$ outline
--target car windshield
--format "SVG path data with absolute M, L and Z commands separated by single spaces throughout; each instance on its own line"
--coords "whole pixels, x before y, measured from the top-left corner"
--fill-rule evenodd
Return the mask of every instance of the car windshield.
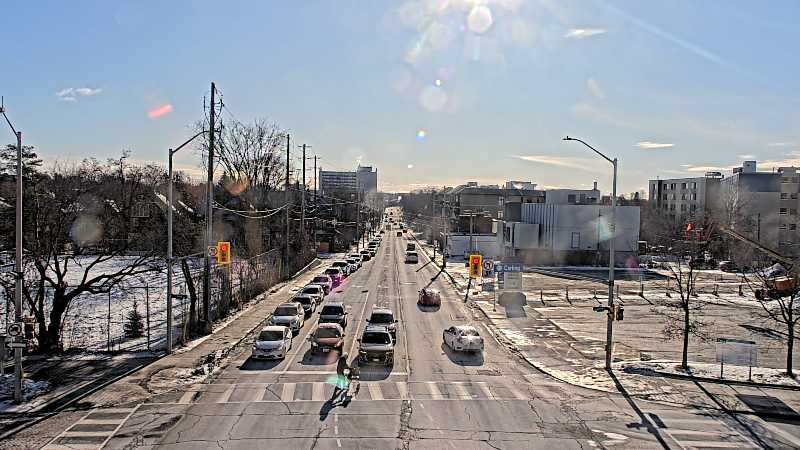
M 479 336 L 479 333 L 474 329 L 464 329 L 463 331 L 462 329 L 462 334 L 465 336 Z
M 296 315 L 297 313 L 297 309 L 293 307 L 289 307 L 287 306 L 285 307 L 278 307 L 273 314 L 273 315 L 278 316 L 289 316 Z
M 319 328 L 315 333 L 315 337 L 320 338 L 333 338 L 340 337 L 341 335 L 338 329 L 334 328 Z
M 394 320 L 392 315 L 391 314 L 381 313 L 373 313 L 370 319 L 370 322 L 373 323 L 381 324 L 390 323 Z
M 257 339 L 259 341 L 278 341 L 283 339 L 283 332 L 279 331 L 271 330 L 262 330 L 259 335 Z
M 369 344 L 387 344 L 391 342 L 391 337 L 388 333 L 382 332 L 372 332 L 368 331 L 363 333 L 362 339 L 362 343 Z
M 340 273 L 340 270 L 336 268 L 330 268 L 325 271 L 326 274 L 337 275 Z
M 295 296 L 294 301 L 303 305 L 307 305 L 311 304 L 311 298 L 307 297 L 296 297 Z
M 327 305 L 325 306 L 324 306 L 321 312 L 322 315 L 340 315 L 343 313 L 343 309 L 341 306 L 331 305 Z
M 305 294 L 318 294 L 320 289 L 319 287 L 307 287 L 303 289 L 302 293 Z
M 313 279 L 313 282 L 324 283 L 330 282 L 328 277 L 318 276 Z

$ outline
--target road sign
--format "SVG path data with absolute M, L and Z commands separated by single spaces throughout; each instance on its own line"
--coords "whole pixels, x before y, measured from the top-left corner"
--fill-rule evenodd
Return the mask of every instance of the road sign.
M 494 265 L 494 271 L 499 273 L 508 272 L 523 272 L 523 264 L 519 263 L 507 263 L 499 262 Z
M 522 272 L 503 272 L 503 286 L 504 290 L 518 291 L 522 290 Z
M 216 257 L 217 255 L 217 247 L 215 246 L 209 246 L 207 250 L 209 256 L 212 257 Z
M 493 275 L 494 265 L 494 261 L 488 258 L 483 260 L 483 275 L 484 277 Z
M 482 273 L 482 256 L 479 254 L 472 254 L 469 258 L 469 277 L 474 279 L 479 277 Z
M 217 243 L 217 250 L 216 255 L 218 264 L 231 264 L 231 246 L 230 242 L 221 241 Z
M 12 341 L 14 342 L 9 342 L 6 344 L 7 348 L 14 349 L 19 348 L 23 349 L 27 348 L 27 342 L 23 341 Z
M 24 330 L 24 328 L 23 323 L 12 323 L 8 325 L 7 330 L 6 330 L 8 335 L 12 337 L 17 337 L 22 335 Z

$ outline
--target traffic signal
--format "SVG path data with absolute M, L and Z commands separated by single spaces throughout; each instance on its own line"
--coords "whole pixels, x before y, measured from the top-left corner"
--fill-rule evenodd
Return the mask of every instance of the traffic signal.
M 231 247 L 230 242 L 217 242 L 217 264 L 231 264 Z
M 623 321 L 624 315 L 624 307 L 621 305 L 617 305 L 615 309 L 616 310 L 615 319 L 615 320 L 619 321 Z
M 469 256 L 469 278 L 479 278 L 482 274 L 482 256 L 479 254 L 474 254 Z

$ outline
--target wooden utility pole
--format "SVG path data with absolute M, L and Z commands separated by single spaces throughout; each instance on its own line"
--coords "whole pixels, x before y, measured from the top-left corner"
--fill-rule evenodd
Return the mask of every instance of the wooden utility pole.
M 203 295 L 204 323 L 205 332 L 210 332 L 211 328 L 210 300 L 211 282 L 211 256 L 209 252 L 212 245 L 213 203 L 213 183 L 214 161 L 215 121 L 215 83 L 211 82 L 211 95 L 209 129 L 209 142 L 207 164 L 207 190 L 206 213 L 206 247 L 204 252 L 205 256 L 204 264 Z

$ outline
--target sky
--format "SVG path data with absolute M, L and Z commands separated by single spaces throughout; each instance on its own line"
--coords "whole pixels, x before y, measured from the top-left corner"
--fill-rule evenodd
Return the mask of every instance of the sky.
M 619 192 L 626 193 L 646 189 L 648 179 L 701 175 L 708 170 L 728 171 L 746 159 L 757 159 L 762 169 L 800 163 L 800 27 L 800 3 L 793 1 L 672 0 L 668 2 L 593 0 L 473 0 L 143 1 L 49 1 L 5 0 L 2 9 L 3 51 L 0 60 L 0 89 L 9 118 L 46 161 L 79 161 L 85 157 L 112 158 L 128 148 L 132 160 L 166 163 L 167 150 L 191 136 L 190 124 L 202 119 L 211 81 L 215 82 L 226 106 L 222 121 L 268 119 L 290 131 L 294 144 L 308 144 L 324 170 L 353 170 L 358 163 L 377 167 L 379 188 L 388 192 L 473 182 L 500 184 L 507 180 L 532 181 L 542 187 L 588 188 L 596 179 L 603 192 L 611 191 L 611 166 L 579 143 L 561 141 L 567 135 L 580 138 L 619 162 Z M 199 157 L 187 149 L 176 156 L 176 168 L 199 174 Z M 7 142 L 14 136 L 3 126 Z

